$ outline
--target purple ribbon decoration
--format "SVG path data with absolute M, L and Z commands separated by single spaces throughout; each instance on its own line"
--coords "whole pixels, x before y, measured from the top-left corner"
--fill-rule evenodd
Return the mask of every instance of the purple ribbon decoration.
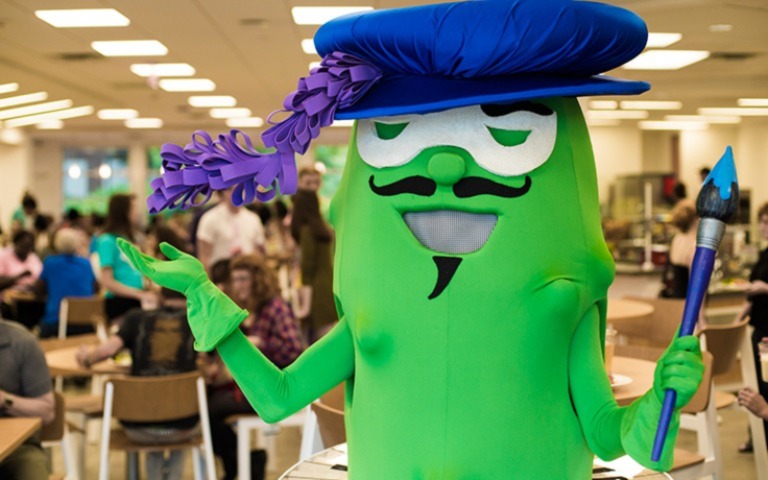
M 368 90 L 382 78 L 383 71 L 354 56 L 339 51 L 324 56 L 320 66 L 311 70 L 310 75 L 299 80 L 298 89 L 287 96 L 283 104 L 284 109 L 272 113 L 266 119 L 272 126 L 261 134 L 263 145 L 275 150 L 269 153 L 260 153 L 255 149 L 249 136 L 238 130 L 232 130 L 227 134 L 221 134 L 215 141 L 207 132 L 195 131 L 191 142 L 183 148 L 173 144 L 164 144 L 161 149 L 163 175 L 151 182 L 153 192 L 146 201 L 151 214 L 170 208 L 186 209 L 206 203 L 214 191 L 234 187 L 232 202 L 237 206 L 257 200 L 266 201 L 274 198 L 278 189 L 283 194 L 295 194 L 297 183 L 295 154 L 304 155 L 312 142 L 320 133 L 321 128 L 332 124 L 336 111 L 352 105 L 365 95 Z M 271 117 L 280 112 L 292 112 L 288 118 L 279 122 L 273 122 Z M 202 194 L 202 200 L 196 200 Z

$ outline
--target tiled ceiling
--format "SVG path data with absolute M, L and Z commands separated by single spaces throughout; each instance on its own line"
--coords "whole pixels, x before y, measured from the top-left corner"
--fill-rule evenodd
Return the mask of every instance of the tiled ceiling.
M 84 0 L 71 3 L 59 0 L 0 0 L 0 83 L 17 82 L 22 86 L 16 94 L 49 91 L 49 100 L 72 98 L 75 106 L 92 105 L 96 108 L 135 108 L 142 117 L 162 117 L 166 129 L 183 130 L 203 129 L 225 130 L 224 120 L 210 119 L 207 109 L 191 108 L 186 101 L 190 93 L 171 93 L 156 89 L 128 70 L 131 63 L 180 62 L 193 64 L 199 77 L 210 78 L 217 84 L 215 94 L 236 96 L 239 106 L 250 108 L 255 115 L 264 117 L 280 105 L 285 94 L 295 88 L 297 78 L 307 74 L 309 62 L 319 59 L 301 51 L 300 40 L 311 37 L 317 27 L 295 25 L 291 16 L 291 7 L 328 4 L 315 0 Z M 768 97 L 768 0 L 615 0 L 607 2 L 631 9 L 643 17 L 653 32 L 681 32 L 684 38 L 672 48 L 713 51 L 712 58 L 674 72 L 614 70 L 613 76 L 651 81 L 653 89 L 642 98 L 680 100 L 685 107 L 677 113 L 694 113 L 698 106 L 735 106 L 738 97 Z M 35 9 L 72 8 L 115 8 L 131 20 L 129 27 L 56 29 L 34 17 Z M 105 58 L 90 49 L 93 40 L 157 39 L 169 48 L 168 56 L 145 58 Z M 65 121 L 66 130 L 123 130 L 122 122 L 100 120 L 95 115 Z M 369 5 L 382 9 L 418 3 L 404 0 L 354 1 L 331 2 L 337 5 Z M 734 29 L 723 33 L 710 33 L 710 24 L 731 24 Z

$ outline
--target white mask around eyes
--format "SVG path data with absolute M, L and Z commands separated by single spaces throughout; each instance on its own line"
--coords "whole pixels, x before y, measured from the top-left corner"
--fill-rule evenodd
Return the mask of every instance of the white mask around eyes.
M 518 176 L 531 171 L 543 164 L 550 156 L 554 148 L 557 130 L 557 119 L 555 111 L 547 116 L 527 111 L 519 111 L 496 117 L 487 116 L 478 105 L 422 115 L 408 115 L 392 117 L 382 117 L 357 120 L 357 147 L 363 161 L 374 168 L 392 167 L 406 164 L 426 148 L 438 146 L 454 146 L 466 150 L 480 166 L 490 172 L 503 176 Z M 394 137 L 390 139 L 382 139 L 377 131 L 377 122 L 385 137 Z M 496 140 L 490 129 L 505 143 L 511 146 L 504 146 Z M 400 128 L 392 125 L 408 124 L 397 134 Z

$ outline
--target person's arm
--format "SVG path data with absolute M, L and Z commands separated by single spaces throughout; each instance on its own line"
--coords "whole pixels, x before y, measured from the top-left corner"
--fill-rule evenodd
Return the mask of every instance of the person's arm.
M 92 365 L 115 355 L 123 348 L 124 343 L 121 337 L 117 335 L 112 335 L 104 342 L 94 347 L 81 346 L 76 354 L 76 358 L 78 363 L 81 367 L 88 368 Z
M 737 323 L 743 321 L 743 319 L 750 315 L 752 303 L 748 301 L 743 302 L 743 303 L 739 313 L 737 315 L 733 323 Z
M 748 409 L 754 415 L 768 421 L 768 404 L 764 397 L 750 387 L 743 387 L 738 394 L 738 401 L 739 405 Z
M 10 407 L 5 407 L 4 410 L 8 415 L 16 417 L 40 417 L 45 425 L 53 421 L 55 413 L 54 404 L 55 402 L 53 393 L 49 392 L 37 397 L 31 397 L 29 398 L 11 394 L 7 392 L 0 390 L 0 405 L 4 405 L 7 398 L 13 403 Z
M 33 284 L 32 290 L 35 296 L 39 299 L 44 299 L 47 295 L 47 285 L 45 280 L 41 277 Z
M 764 295 L 768 295 L 768 283 L 761 280 L 756 280 L 751 283 L 747 288 L 746 292 L 747 296 Z
M 137 299 L 138 300 L 148 300 L 154 298 L 154 295 L 148 291 L 130 287 L 117 281 L 114 277 L 114 275 L 112 267 L 101 267 L 101 281 L 105 289 L 114 294 L 119 296 Z
M 20 280 L 32 274 L 27 269 L 25 271 L 13 276 L 0 276 L 0 290 L 6 289 L 16 285 Z
M 198 236 L 198 248 L 197 246 L 198 257 L 201 263 L 205 266 L 206 270 L 210 269 L 210 264 L 211 260 L 213 247 L 211 243 L 207 241 L 203 240 Z

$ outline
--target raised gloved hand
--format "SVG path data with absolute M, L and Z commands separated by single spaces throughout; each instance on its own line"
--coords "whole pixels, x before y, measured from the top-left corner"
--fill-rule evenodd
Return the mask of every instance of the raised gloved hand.
M 210 281 L 201 262 L 189 255 L 164 242 L 160 244 L 160 250 L 171 260 L 162 261 L 142 253 L 134 246 L 124 239 L 117 239 L 118 246 L 136 268 L 151 280 L 161 286 L 183 293 L 187 298 L 187 314 L 189 323 L 196 340 L 194 346 L 197 351 L 211 351 L 236 329 L 249 313 L 239 307 Z
M 674 446 L 679 428 L 680 409 L 688 403 L 696 392 L 703 378 L 704 368 L 698 337 L 686 336 L 674 340 L 658 361 L 655 372 L 653 388 L 642 397 L 629 406 L 622 420 L 621 429 L 621 438 L 625 451 L 636 461 L 646 467 L 661 471 L 667 471 L 672 467 Z M 674 389 L 677 393 L 675 408 L 661 459 L 657 462 L 651 462 L 651 454 L 664 399 L 666 389 Z

